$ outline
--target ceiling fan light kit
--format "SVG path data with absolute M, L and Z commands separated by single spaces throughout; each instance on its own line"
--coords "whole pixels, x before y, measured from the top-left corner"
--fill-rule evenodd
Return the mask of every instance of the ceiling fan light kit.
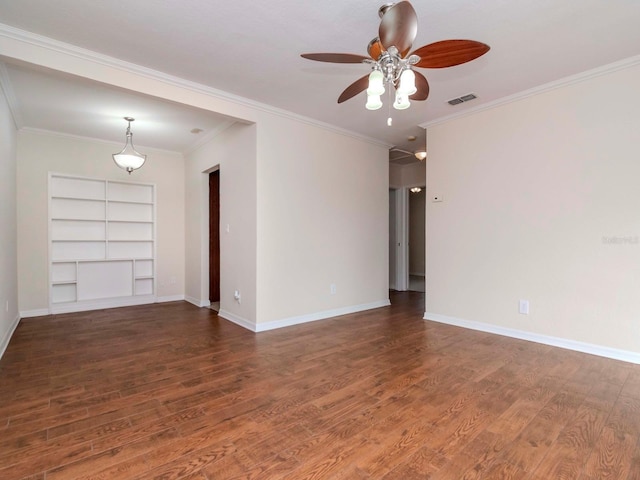
M 491 48 L 483 43 L 471 40 L 448 40 L 437 42 L 423 46 L 410 53 L 411 48 L 417 34 L 417 15 L 409 0 L 396 3 L 388 3 L 381 6 L 378 11 L 381 20 L 377 37 L 370 41 L 367 48 L 369 57 L 354 54 L 336 53 L 321 53 L 301 54 L 302 57 L 310 60 L 334 63 L 364 63 L 370 65 L 372 69 L 371 73 L 357 80 L 346 88 L 338 98 L 339 104 L 366 90 L 367 96 L 365 107 L 369 110 L 376 110 L 382 107 L 381 97 L 387 89 L 395 91 L 394 109 L 401 110 L 409 108 L 411 100 L 418 101 L 426 100 L 429 94 L 429 84 L 424 75 L 415 71 L 412 67 L 429 68 L 445 68 L 469 62 L 485 54 Z M 392 123 L 390 116 L 387 122 L 390 127 Z

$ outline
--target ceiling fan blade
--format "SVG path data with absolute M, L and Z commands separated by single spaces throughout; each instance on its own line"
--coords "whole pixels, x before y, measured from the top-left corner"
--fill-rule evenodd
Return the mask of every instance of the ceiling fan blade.
M 348 100 L 363 91 L 367 89 L 368 85 L 368 80 L 369 75 L 365 75 L 347 87 L 342 93 L 338 99 L 337 103 L 342 103 L 347 100 Z
M 378 36 L 370 41 L 368 45 L 367 50 L 372 59 L 377 61 L 384 49 Z
M 419 72 L 414 71 L 415 77 L 415 83 L 417 91 L 409 97 L 411 100 L 422 101 L 427 99 L 429 94 L 430 88 L 426 77 Z
M 335 63 L 363 63 L 363 61 L 370 61 L 369 58 L 361 55 L 340 53 L 309 53 L 307 54 L 301 54 L 301 58 L 302 57 L 306 59 L 317 61 Z
M 481 56 L 489 51 L 490 47 L 483 43 L 471 40 L 454 40 L 446 40 L 437 42 L 421 47 L 412 53 L 422 58 L 415 66 L 423 68 L 444 68 L 462 64 L 473 60 Z
M 383 14 L 379 29 L 379 38 L 384 49 L 388 50 L 391 46 L 395 46 L 403 58 L 411 47 L 416 36 L 417 32 L 417 15 L 411 4 L 407 1 L 402 1 L 390 7 Z

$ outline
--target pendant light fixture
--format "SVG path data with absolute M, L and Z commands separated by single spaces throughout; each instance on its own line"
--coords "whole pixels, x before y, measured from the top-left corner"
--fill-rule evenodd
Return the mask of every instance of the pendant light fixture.
M 146 155 L 142 154 L 135 150 L 132 140 L 133 135 L 130 128 L 131 122 L 135 121 L 135 119 L 131 117 L 124 117 L 124 120 L 128 122 L 126 133 L 126 142 L 123 150 L 116 154 L 112 155 L 113 159 L 117 166 L 125 170 L 130 174 L 134 170 L 138 169 L 143 166 L 146 160 Z

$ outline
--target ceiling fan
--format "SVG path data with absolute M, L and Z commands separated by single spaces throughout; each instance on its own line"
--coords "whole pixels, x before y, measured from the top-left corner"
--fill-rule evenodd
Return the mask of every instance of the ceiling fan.
M 339 53 L 307 53 L 300 55 L 306 59 L 334 63 L 368 63 L 372 69 L 371 73 L 360 78 L 347 87 L 338 98 L 338 103 L 343 103 L 366 89 L 368 98 L 366 108 L 372 110 L 380 109 L 382 105 L 380 97 L 385 91 L 384 86 L 393 87 L 396 92 L 394 108 L 401 110 L 409 107 L 409 100 L 425 101 L 429 94 L 429 85 L 426 77 L 411 67 L 430 68 L 444 68 L 458 65 L 474 60 L 489 51 L 490 47 L 483 43 L 471 40 L 445 40 L 425 45 L 409 53 L 417 33 L 417 15 L 409 0 L 382 5 L 378 12 L 381 19 L 378 36 L 369 42 L 367 49 L 369 57 L 355 54 Z

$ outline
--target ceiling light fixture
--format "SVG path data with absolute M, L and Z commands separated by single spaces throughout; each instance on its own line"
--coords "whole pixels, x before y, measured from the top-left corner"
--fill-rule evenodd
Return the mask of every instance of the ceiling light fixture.
M 413 187 L 409 190 L 413 193 L 420 193 L 422 190 L 422 188 L 420 187 Z
M 416 55 L 412 55 L 405 59 L 400 54 L 396 47 L 392 46 L 386 51 L 382 52 L 378 59 L 374 61 L 368 60 L 366 61 L 372 65 L 372 71 L 368 78 L 367 98 L 366 107 L 369 110 L 377 110 L 383 106 L 381 97 L 385 92 L 385 84 L 391 95 L 392 87 L 395 91 L 395 99 L 393 102 L 393 107 L 398 110 L 403 110 L 410 107 L 409 97 L 417 92 L 415 74 L 411 67 L 420 61 L 420 57 Z
M 418 151 L 414 152 L 415 157 L 419 160 L 422 161 L 426 159 L 427 153 L 426 151 L 422 150 L 420 151 Z
M 124 120 L 128 122 L 126 133 L 126 141 L 125 146 L 121 152 L 112 155 L 114 161 L 118 167 L 126 170 L 130 175 L 132 171 L 141 168 L 146 160 L 147 156 L 136 151 L 133 145 L 132 138 L 133 135 L 130 128 L 131 122 L 135 121 L 135 119 L 131 117 L 124 117 Z

